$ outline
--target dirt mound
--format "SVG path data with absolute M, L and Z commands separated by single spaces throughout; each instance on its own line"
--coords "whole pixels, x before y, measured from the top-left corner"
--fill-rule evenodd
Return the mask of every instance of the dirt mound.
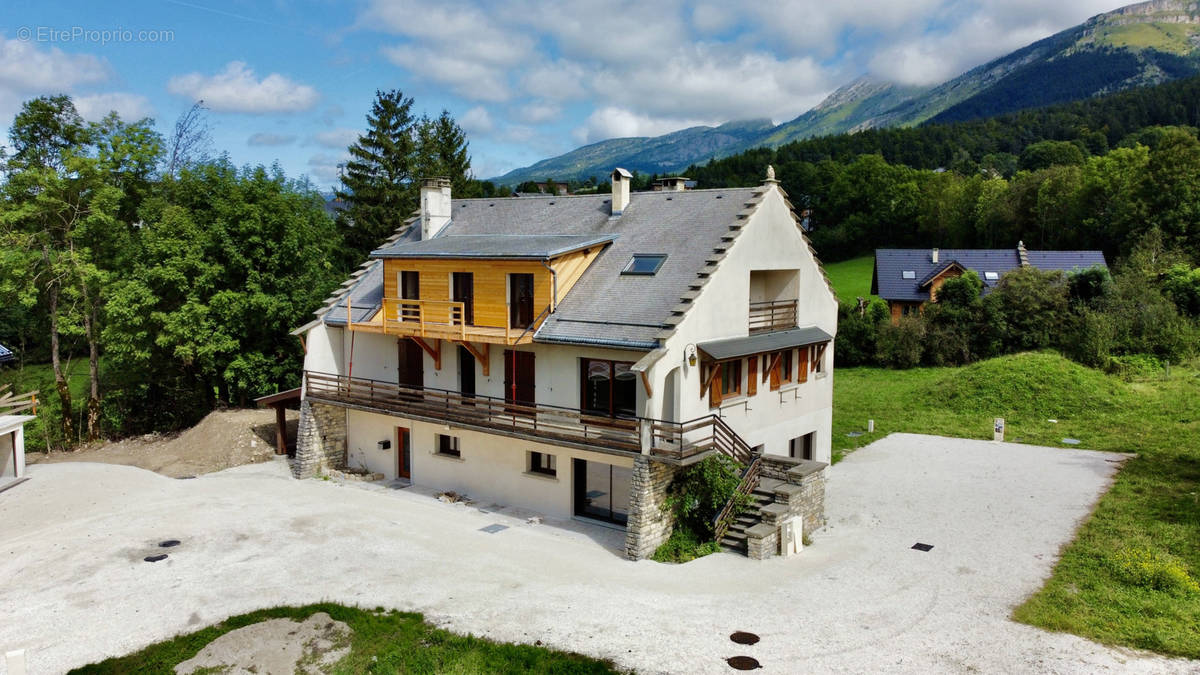
M 171 477 L 193 476 L 217 471 L 245 464 L 267 461 L 274 457 L 275 413 L 269 409 L 232 409 L 212 412 L 192 428 L 176 434 L 152 434 L 104 444 L 73 452 L 29 453 L 27 459 L 29 463 L 73 461 L 110 463 L 136 466 Z M 289 438 L 294 438 L 299 414 L 288 410 Z
M 234 630 L 219 637 L 207 645 L 193 658 L 175 666 L 174 671 L 179 674 L 206 673 L 301 673 L 306 675 L 325 672 L 350 652 L 351 630 L 344 622 L 334 620 L 325 612 L 317 612 L 302 622 L 285 619 L 272 619 Z

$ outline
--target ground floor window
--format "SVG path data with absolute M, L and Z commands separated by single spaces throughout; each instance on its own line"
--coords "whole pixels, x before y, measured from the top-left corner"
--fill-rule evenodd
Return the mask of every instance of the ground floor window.
M 808 460 L 815 460 L 815 432 L 811 432 L 800 437 L 794 438 L 789 442 L 789 456 L 793 458 Z
M 632 483 L 632 470 L 599 462 L 573 459 L 574 495 L 574 515 L 625 525 L 628 519 L 630 492 Z
M 537 473 L 549 476 L 556 476 L 556 456 L 551 454 L 533 451 L 528 453 L 529 457 L 529 471 L 533 473 Z
M 459 438 L 443 434 L 435 434 L 435 450 L 437 454 L 455 457 L 461 457 Z

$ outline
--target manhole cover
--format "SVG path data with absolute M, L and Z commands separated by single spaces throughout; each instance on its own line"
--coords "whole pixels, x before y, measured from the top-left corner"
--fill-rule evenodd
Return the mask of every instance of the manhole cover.
M 194 479 L 197 477 L 194 475 L 188 475 L 186 476 L 181 476 L 176 479 L 178 479 L 182 480 L 187 479 Z
M 158 545 L 163 548 L 168 548 L 176 546 L 182 543 L 178 540 L 174 539 L 169 539 L 167 540 L 161 541 Z
M 736 631 L 729 636 L 732 641 L 738 644 L 749 645 L 756 644 L 761 639 L 755 634 L 742 631 Z
M 933 545 L 922 543 L 915 543 L 911 548 L 915 550 L 926 552 L 930 551 L 933 547 Z
M 479 529 L 481 531 L 491 533 L 497 533 L 506 529 L 508 529 L 508 526 L 499 524 L 492 524 Z
M 165 559 L 169 556 L 166 554 L 159 554 L 145 557 L 143 561 L 154 563 Z
M 733 668 L 739 670 L 751 670 L 761 668 L 761 665 L 757 659 L 747 656 L 735 656 L 726 659 L 727 663 Z

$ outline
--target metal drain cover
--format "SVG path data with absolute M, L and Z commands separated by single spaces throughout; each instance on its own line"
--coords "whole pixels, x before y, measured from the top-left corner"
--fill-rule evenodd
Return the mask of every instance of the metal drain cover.
M 736 631 L 729 636 L 734 643 L 745 645 L 752 645 L 757 643 L 760 639 L 758 635 L 752 633 L 741 631 Z
M 911 548 L 915 550 L 926 552 L 930 551 L 933 547 L 933 545 L 922 543 L 915 543 Z
M 725 659 L 728 665 L 737 670 L 751 670 L 761 668 L 761 665 L 757 659 L 747 656 L 736 656 Z
M 165 559 L 169 556 L 166 554 L 157 554 L 159 555 L 146 556 L 143 561 L 154 563 Z
M 509 528 L 508 526 L 500 524 L 493 524 L 480 528 L 480 531 L 494 534 Z
M 170 539 L 159 542 L 158 546 L 162 548 L 168 548 L 176 546 L 182 543 L 178 540 L 174 539 Z

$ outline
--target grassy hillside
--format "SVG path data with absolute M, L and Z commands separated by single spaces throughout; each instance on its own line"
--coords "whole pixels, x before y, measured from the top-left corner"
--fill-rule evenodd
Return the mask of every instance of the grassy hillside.
M 1155 378 L 1129 382 L 1074 364 L 1053 353 L 1031 353 L 999 358 L 960 368 L 929 368 L 898 371 L 864 368 L 838 370 L 835 377 L 834 428 L 835 456 L 897 431 L 989 439 L 993 417 L 1006 417 L 1008 440 L 1063 448 L 1062 438 L 1080 439 L 1082 448 L 1139 454 L 1126 464 L 1065 552 L 1045 586 L 1013 613 L 1016 619 L 1042 628 L 1070 632 L 1105 643 L 1200 658 L 1200 488 L 1200 363 L 1174 369 Z M 865 430 L 868 418 L 876 420 L 876 432 L 849 439 L 845 433 Z
M 870 298 L 870 289 L 874 263 L 874 255 L 869 255 L 833 263 L 824 263 L 823 267 L 833 286 L 840 302 L 845 303 L 853 303 L 857 297 Z

